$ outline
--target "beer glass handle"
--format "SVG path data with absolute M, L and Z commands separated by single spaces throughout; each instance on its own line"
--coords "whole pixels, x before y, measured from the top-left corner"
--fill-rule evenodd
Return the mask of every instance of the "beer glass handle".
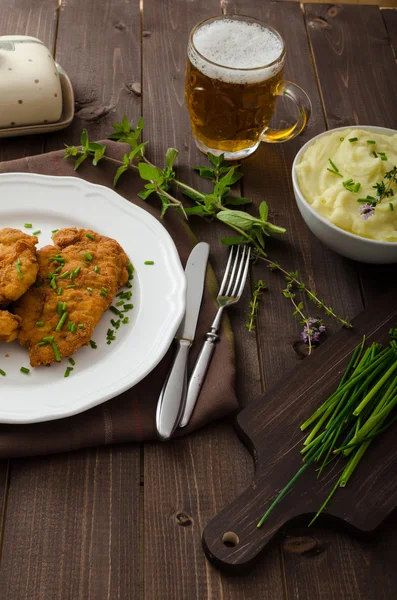
M 261 141 L 271 143 L 283 142 L 292 139 L 300 134 L 305 127 L 310 117 L 311 111 L 311 103 L 309 97 L 303 89 L 294 83 L 287 81 L 281 81 L 278 85 L 275 92 L 276 96 L 283 96 L 289 98 L 296 104 L 299 114 L 298 120 L 292 125 L 285 129 L 280 130 L 268 128 L 261 136 Z

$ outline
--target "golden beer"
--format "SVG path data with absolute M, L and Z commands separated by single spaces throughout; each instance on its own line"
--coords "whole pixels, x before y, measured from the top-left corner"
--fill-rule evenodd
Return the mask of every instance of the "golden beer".
M 185 96 L 195 140 L 199 148 L 205 152 L 222 153 L 229 159 L 238 159 L 249 155 L 256 149 L 261 140 L 280 141 L 294 137 L 303 129 L 310 111 L 310 102 L 302 89 L 282 80 L 285 54 L 285 47 L 281 36 L 272 28 L 254 19 L 237 16 L 226 16 L 209 19 L 195 27 L 190 35 L 185 82 Z M 300 106 L 298 96 L 301 91 L 307 104 L 302 109 L 299 121 L 283 132 L 269 130 L 269 124 L 274 111 L 277 96 L 282 94 L 291 98 Z

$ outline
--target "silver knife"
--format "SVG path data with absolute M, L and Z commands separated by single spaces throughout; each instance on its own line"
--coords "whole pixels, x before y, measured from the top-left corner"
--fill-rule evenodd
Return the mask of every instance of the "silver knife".
M 156 427 L 158 435 L 163 441 L 169 439 L 178 425 L 185 406 L 187 387 L 187 363 L 190 348 L 194 339 L 202 298 L 207 263 L 209 252 L 209 245 L 202 241 L 194 247 L 188 259 L 185 270 L 187 282 L 186 303 L 186 312 L 175 336 L 176 350 L 172 365 L 166 379 L 158 400 L 156 415 Z

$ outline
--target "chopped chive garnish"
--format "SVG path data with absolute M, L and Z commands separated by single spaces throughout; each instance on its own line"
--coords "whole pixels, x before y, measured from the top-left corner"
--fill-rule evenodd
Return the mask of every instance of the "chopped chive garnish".
M 358 192 L 361 186 L 362 185 L 358 182 L 357 182 L 354 187 L 354 190 L 352 190 L 356 193 Z
M 97 273 L 99 273 L 99 267 L 97 265 L 94 267 L 94 271 Z
M 51 277 L 50 286 L 54 289 L 58 288 L 57 287 L 55 277 L 53 277 L 52 279 Z
M 87 261 L 85 260 L 80 261 L 85 265 L 89 265 L 90 263 Z
M 63 302 L 62 307 L 62 311 L 65 311 L 66 309 L 67 303 L 65 302 Z
M 68 316 L 68 313 L 66 312 L 64 312 L 55 329 L 56 331 L 60 331 L 62 328 Z
M 70 280 L 74 280 L 73 279 L 75 275 L 76 274 L 74 270 L 72 272 L 71 270 L 70 277 L 69 276 Z
M 30 369 L 29 369 L 25 367 L 21 367 L 20 369 L 20 373 L 21 372 L 25 374 L 29 374 L 30 373 Z
M 61 287 L 59 287 L 57 291 L 58 296 L 62 295 L 63 288 Z
M 68 274 L 69 276 L 69 272 L 68 270 L 66 271 L 61 275 L 60 274 L 59 278 L 63 278 L 67 277 Z
M 114 334 L 114 330 L 113 330 L 109 328 L 107 331 L 107 337 L 113 336 Z
M 126 281 L 128 282 L 125 284 L 127 288 L 132 288 L 132 283 L 131 285 L 130 281 Z
M 87 287 L 87 289 L 90 293 L 91 292 L 94 290 L 90 287 Z
M 131 262 L 127 265 L 128 275 L 129 280 L 131 280 L 133 278 L 134 272 L 134 268 Z
M 367 144 L 376 144 L 376 141 L 372 140 L 367 140 Z
M 335 175 L 340 176 L 338 177 L 342 177 L 344 176 L 339 173 L 333 170 L 334 169 L 327 168 L 327 170 Z M 127 287 L 129 287 L 131 286 L 128 286 L 128 282 L 126 283 Z
M 351 177 L 350 179 L 345 181 L 345 182 L 342 183 L 344 184 L 349 184 L 353 182 L 353 180 Z
M 37 321 L 39 322 L 36 322 L 36 326 L 38 327 L 42 327 L 46 324 L 45 323 L 41 321 Z
M 352 143 L 353 142 L 359 141 L 358 140 L 358 138 L 356 137 L 352 137 L 354 138 L 349 138 L 349 139 L 348 141 Z
M 52 347 L 54 352 L 55 358 L 57 362 L 61 362 L 61 357 L 59 351 L 59 350 L 55 341 L 52 341 Z
M 115 307 L 116 306 L 111 305 L 109 308 L 110 311 L 117 315 L 120 315 L 120 310 Z
M 96 239 L 93 237 L 95 236 L 90 235 L 92 234 L 86 233 L 86 237 L 92 240 Z
M 113 319 L 110 320 L 110 321 L 114 328 L 115 326 L 116 328 L 116 324 L 117 322 Z
M 37 235 L 41 233 L 41 230 L 37 230 L 33 232 L 32 235 Z
M 65 373 L 64 372 L 64 377 L 69 377 L 69 376 L 71 372 L 72 370 L 73 372 L 73 367 L 67 367 Z
M 119 329 L 121 320 L 119 318 L 115 323 L 115 325 L 114 325 L 116 329 Z
M 334 171 L 337 171 L 335 172 L 339 173 L 339 170 L 331 159 L 329 158 L 328 160 L 330 163 Z
M 20 280 L 21 279 L 22 281 L 23 277 L 23 276 L 20 265 L 20 260 L 19 258 L 16 264 L 16 269 Z
M 104 297 L 108 296 L 107 295 L 107 292 L 101 291 L 100 290 L 99 295 L 100 295 Z
M 62 304 L 64 304 L 60 301 L 58 301 L 57 310 L 58 314 L 61 315 L 62 315 Z
M 45 336 L 47 337 L 43 337 L 43 341 L 46 342 L 50 342 L 54 341 L 54 336 Z
M 32 228 L 32 224 L 30 223 L 26 223 L 25 222 L 24 227 L 29 229 Z
M 41 346 L 39 347 L 43 346 L 48 345 L 49 342 L 45 341 L 42 341 L 38 343 L 37 346 Z
M 92 349 L 96 349 L 97 348 L 97 344 L 92 340 L 90 340 L 89 343 Z
M 78 323 L 78 328 L 83 329 L 85 327 L 84 324 L 80 323 L 79 325 Z
M 118 293 L 117 292 L 116 297 L 122 297 L 123 293 L 123 291 L 122 291 Z
M 372 154 L 376 159 L 378 156 L 376 152 L 374 151 L 373 150 Z
M 101 290 L 102 288 L 102 292 L 103 291 L 107 293 L 108 291 L 108 289 L 106 287 L 102 286 Z
M 134 305 L 132 304 L 125 304 L 123 307 L 123 311 L 127 311 L 133 309 L 134 307 Z
M 382 156 L 380 157 L 382 161 L 387 161 L 388 160 L 386 156 Z
M 116 307 L 119 306 L 125 305 L 124 304 L 124 300 L 120 300 L 120 301 L 116 303 Z
M 6 377 L 6 372 L 4 370 L 0 369 L 0 375 L 4 377 L 5 375 Z
M 389 205 L 389 209 L 390 211 L 394 211 L 394 207 L 392 203 L 390 201 Z
M 60 266 L 58 266 L 55 270 L 56 273 L 59 273 L 62 268 L 61 264 Z
M 53 231 L 52 229 L 52 234 L 53 234 L 59 231 L 59 229 L 54 229 Z
M 129 318 L 127 315 L 126 317 L 124 317 L 122 322 L 124 323 L 122 324 L 127 324 L 129 322 Z
M 90 253 L 86 252 L 84 252 L 84 256 L 87 261 L 91 261 L 93 257 L 92 256 Z
M 72 284 L 71 285 L 67 285 L 66 288 L 67 289 L 76 288 L 76 285 Z
M 154 261 L 145 261 L 144 264 L 147 265 L 154 265 Z
M 340 141 L 343 142 L 345 138 L 344 137 L 340 137 Z
M 74 273 L 76 274 L 74 275 L 78 275 L 81 269 L 80 265 L 79 267 L 75 269 Z
M 77 332 L 76 331 L 76 326 L 73 322 L 71 325 L 70 331 L 73 333 Z

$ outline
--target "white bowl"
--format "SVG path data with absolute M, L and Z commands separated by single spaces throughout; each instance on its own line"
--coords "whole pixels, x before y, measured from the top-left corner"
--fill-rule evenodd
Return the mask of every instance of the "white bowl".
M 305 199 L 300 190 L 297 179 L 296 167 L 306 149 L 319 138 L 329 134 L 333 131 L 343 131 L 353 127 L 362 129 L 369 132 L 385 135 L 395 135 L 397 131 L 392 129 L 382 127 L 357 125 L 337 128 L 322 133 L 316 136 L 304 145 L 296 155 L 292 168 L 292 179 L 295 198 L 300 212 L 307 225 L 317 238 L 334 251 L 348 258 L 365 263 L 385 264 L 397 262 L 397 242 L 383 242 L 362 237 L 346 231 L 336 226 L 315 211 Z

